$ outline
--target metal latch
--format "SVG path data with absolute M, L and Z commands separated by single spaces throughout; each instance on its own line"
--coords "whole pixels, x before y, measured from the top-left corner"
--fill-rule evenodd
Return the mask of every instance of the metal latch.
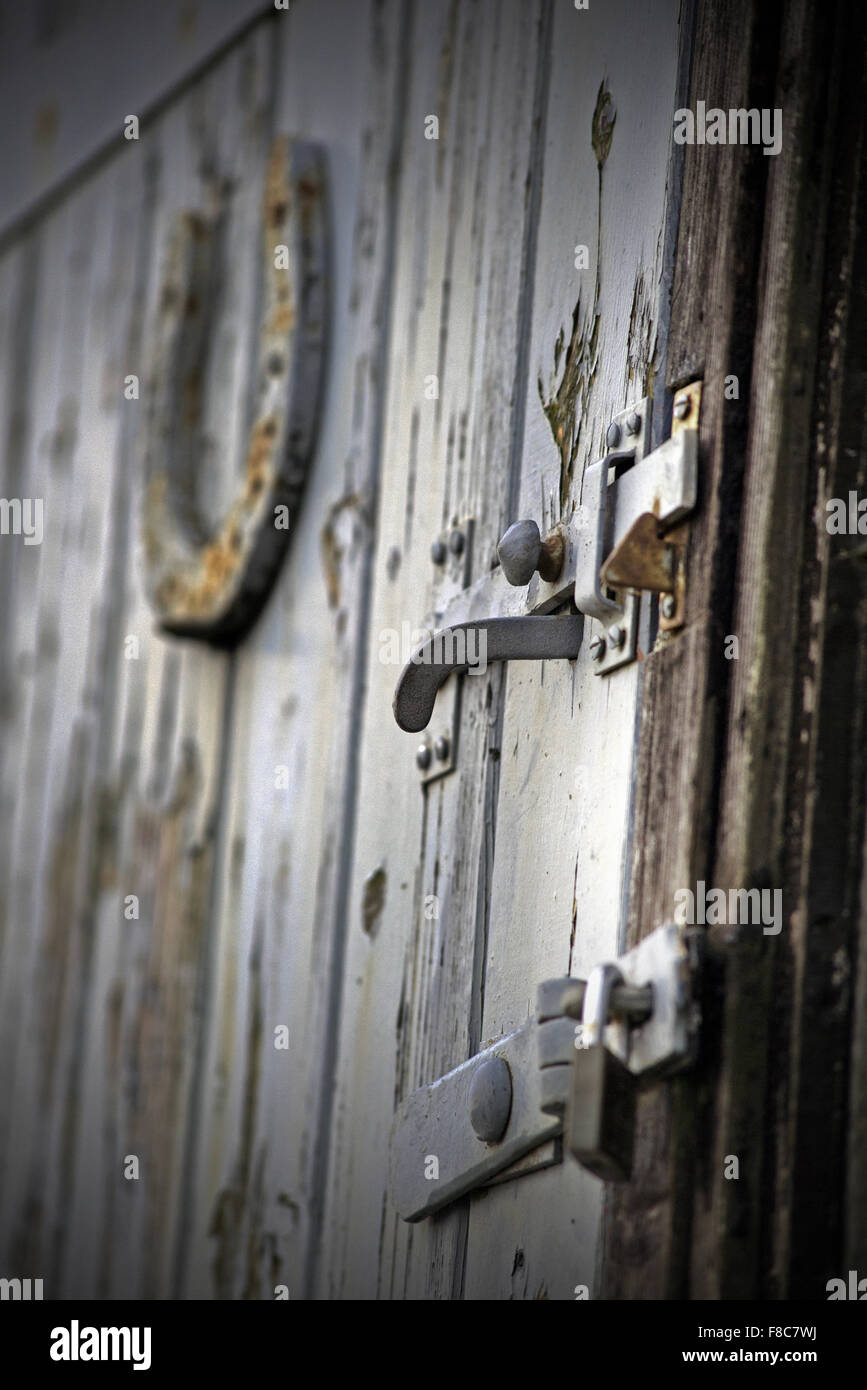
M 651 400 L 647 397 L 616 416 L 607 430 L 608 453 L 585 471 L 581 505 L 543 539 L 533 521 L 518 522 L 505 533 L 499 545 L 500 567 L 454 597 L 435 617 L 436 632 L 414 652 L 399 678 L 393 703 L 396 721 L 402 729 L 417 733 L 429 724 L 438 689 L 451 674 L 468 670 L 467 650 L 485 650 L 485 663 L 508 660 L 576 659 L 583 639 L 583 617 L 549 615 L 569 604 L 599 625 L 589 645 L 597 674 L 606 675 L 636 659 L 641 592 L 661 593 L 660 627 L 672 629 L 683 623 L 685 537 L 678 525 L 695 507 L 697 492 L 698 428 L 701 382 L 677 393 L 671 438 L 649 453 Z
M 508 1180 L 561 1161 L 564 1116 L 572 1084 L 573 1065 L 580 1037 L 585 981 L 568 978 L 545 981 L 538 987 L 536 1016 L 431 1084 L 415 1091 L 399 1106 L 391 1132 L 390 1193 L 399 1215 L 408 1222 L 422 1219 L 478 1187 Z M 616 962 L 623 981 L 611 991 L 610 1017 L 604 1032 L 604 1043 L 640 1081 L 684 1068 L 693 1061 L 699 1022 L 696 982 L 699 964 L 700 932 L 674 924 L 665 924 Z

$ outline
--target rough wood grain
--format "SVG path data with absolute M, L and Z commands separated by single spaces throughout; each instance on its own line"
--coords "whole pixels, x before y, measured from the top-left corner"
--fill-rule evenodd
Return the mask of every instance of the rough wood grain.
M 691 95 L 722 106 L 783 107 L 783 152 L 772 162 L 752 148 L 688 149 L 674 298 L 669 382 L 702 374 L 702 513 L 690 529 L 687 629 L 648 661 L 644 684 L 633 866 L 633 931 L 641 935 L 673 911 L 675 890 L 697 883 L 782 889 L 785 920 L 780 937 L 765 937 L 759 925 L 711 929 L 701 1063 L 695 1075 L 643 1098 L 637 1182 L 616 1200 L 608 1233 L 606 1291 L 615 1297 L 825 1296 L 825 1278 L 841 1269 L 846 1060 L 853 945 L 850 923 L 861 877 L 860 849 L 841 866 L 837 845 L 860 843 L 861 793 L 848 793 L 831 743 L 842 697 L 860 677 L 855 647 L 845 657 L 834 642 L 835 586 L 858 605 L 862 588 L 840 573 L 829 584 L 827 539 L 817 502 L 836 451 L 842 411 L 837 382 L 851 291 L 853 202 L 862 116 L 851 103 L 861 78 L 837 82 L 842 45 L 863 59 L 849 6 L 832 7 L 821 19 L 799 4 L 754 9 L 745 3 L 737 24 L 700 4 Z M 725 402 L 721 384 L 731 372 L 740 378 L 740 400 Z M 863 762 L 861 724 L 856 719 L 850 745 L 857 769 Z M 726 633 L 739 638 L 739 660 L 724 659 Z M 726 1154 L 741 1161 L 738 1181 L 723 1177 Z M 821 828 L 810 809 L 813 796 L 827 823 Z
M 527 175 L 537 150 L 535 59 L 539 37 L 538 7 L 442 5 L 419 7 L 409 39 L 409 89 L 404 131 L 390 378 L 359 794 L 361 808 L 352 890 L 346 996 L 335 1126 L 335 1155 L 321 1290 L 334 1296 L 450 1297 L 459 1292 L 466 1226 L 461 1206 L 413 1229 L 402 1225 L 386 1201 L 387 1141 L 395 1106 L 403 1094 L 463 1061 L 479 1046 L 480 1007 L 479 912 L 493 848 L 492 816 L 498 748 L 489 718 L 500 672 L 466 678 L 458 771 L 422 793 L 414 760 L 416 742 L 396 729 L 390 704 L 399 667 L 381 665 L 374 642 L 383 629 L 419 626 L 434 603 L 436 576 L 429 549 L 441 529 L 469 514 L 476 518 L 472 565 L 474 579 L 488 569 L 507 516 L 516 378 L 526 281 Z M 372 939 L 360 929 L 364 883 L 381 866 L 388 882 L 377 932 Z M 427 114 L 439 115 L 439 142 L 424 141 Z M 425 399 L 425 377 L 439 378 L 439 400 Z
M 400 16 L 396 6 L 333 4 L 328 26 L 317 5 L 299 5 L 280 20 L 275 123 L 323 143 L 329 153 L 334 241 L 332 272 L 333 318 L 328 386 L 318 455 L 284 574 L 261 623 L 238 654 L 236 695 L 229 734 L 234 753 L 226 784 L 225 850 L 214 917 L 213 991 L 197 1116 L 184 1290 L 193 1296 L 271 1297 L 278 1282 L 299 1298 L 314 1273 L 328 1145 L 334 1048 L 340 1027 L 343 939 L 358 922 L 358 906 L 346 902 L 356 816 L 364 669 L 370 648 L 368 601 L 379 479 L 388 303 L 392 275 L 393 136 L 400 118 Z M 288 1027 L 288 1048 L 275 1048 L 275 1028 Z M 274 785 L 280 768 L 287 770 L 282 787 Z

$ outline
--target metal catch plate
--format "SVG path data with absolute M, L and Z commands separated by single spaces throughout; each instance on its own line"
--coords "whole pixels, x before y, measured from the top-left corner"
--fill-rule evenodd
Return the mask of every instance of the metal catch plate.
M 694 1059 L 700 1022 L 696 984 L 703 938 L 701 930 L 668 923 L 655 930 L 627 954 L 616 959 L 626 984 L 637 986 L 652 984 L 653 1011 L 643 1024 L 631 1027 L 616 1019 L 608 1024 L 604 1037 L 605 1045 L 625 1062 L 631 1072 L 647 1079 L 689 1066 Z

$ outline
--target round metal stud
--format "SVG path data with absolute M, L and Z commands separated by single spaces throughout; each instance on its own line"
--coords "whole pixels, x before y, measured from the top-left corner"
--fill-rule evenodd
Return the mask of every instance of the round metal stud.
M 434 747 L 435 755 L 438 761 L 443 762 L 448 759 L 450 750 L 450 741 L 448 736 L 444 734 L 438 737 L 435 742 Z
M 677 419 L 682 420 L 686 418 L 690 412 L 691 404 L 689 396 L 684 394 L 677 397 L 674 401 L 673 412 Z
M 625 638 L 625 630 L 617 624 L 614 624 L 609 631 L 609 644 L 614 648 L 619 648 L 624 644 Z
M 512 1080 L 508 1065 L 502 1057 L 493 1057 L 481 1063 L 474 1073 L 470 1084 L 469 1095 L 470 1122 L 478 1138 L 488 1143 L 494 1143 L 502 1138 L 508 1123 L 512 1101 Z
M 628 434 L 633 435 L 637 434 L 640 430 L 641 426 L 641 417 L 637 412 L 633 411 L 628 414 L 626 421 L 626 429 Z
M 621 438 L 621 430 L 618 422 L 612 422 L 608 427 L 606 434 L 606 443 L 609 448 L 615 449 L 619 445 Z
M 674 595 L 668 594 L 662 597 L 661 606 L 662 615 L 667 619 L 673 618 L 677 607 Z
M 513 586 L 521 587 L 529 583 L 537 568 L 541 546 L 541 538 L 538 526 L 532 519 L 515 523 L 508 528 L 498 545 L 498 554 L 502 568 L 508 582 Z
M 416 756 L 416 764 L 421 771 L 425 771 L 429 768 L 431 761 L 431 750 L 429 745 L 425 743 L 420 745 L 417 749 Z
M 592 640 L 590 644 L 590 653 L 593 661 L 598 662 L 602 660 L 605 652 L 606 645 L 605 641 L 602 637 L 597 635 Z
M 430 553 L 432 562 L 438 566 L 442 565 L 445 561 L 447 556 L 447 552 L 445 544 L 441 539 L 438 539 L 432 544 Z
M 454 529 L 450 534 L 448 543 L 450 551 L 455 555 L 459 555 L 464 551 L 465 539 L 463 532 L 458 529 Z

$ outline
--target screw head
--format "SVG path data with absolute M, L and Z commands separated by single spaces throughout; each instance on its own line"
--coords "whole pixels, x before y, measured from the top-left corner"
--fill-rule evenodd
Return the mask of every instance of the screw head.
M 606 645 L 605 641 L 602 637 L 597 635 L 592 640 L 589 648 L 592 660 L 596 662 L 601 661 L 604 655 Z
M 640 431 L 641 425 L 641 417 L 637 412 L 633 411 L 628 414 L 626 421 L 626 431 L 631 435 L 635 435 Z
M 440 538 L 432 543 L 430 554 L 432 562 L 438 566 L 442 565 L 446 559 L 447 553 L 445 544 Z
M 616 624 L 611 627 L 609 634 L 609 644 L 614 648 L 620 648 L 624 643 L 626 634 L 623 628 Z
M 507 1126 L 512 1104 L 512 1080 L 508 1065 L 502 1057 L 493 1057 L 483 1062 L 474 1072 L 469 1089 L 469 1107 L 471 1124 L 479 1139 L 489 1143 L 495 1143 L 501 1138 Z
M 621 430 L 618 422 L 612 422 L 608 427 L 606 434 L 606 443 L 609 448 L 615 448 L 619 445 L 621 438 Z
M 663 596 L 661 603 L 661 609 L 663 616 L 667 619 L 671 619 L 674 615 L 677 607 L 675 598 L 671 593 Z
M 465 539 L 463 532 L 458 529 L 454 529 L 450 534 L 448 543 L 450 551 L 455 555 L 459 555 L 464 551 Z
M 673 408 L 673 413 L 677 419 L 682 420 L 686 418 L 690 413 L 691 403 L 689 396 L 684 394 L 676 397 Z
M 448 735 L 443 734 L 436 739 L 434 746 L 434 752 L 437 760 L 443 762 L 447 760 L 450 752 L 450 740 Z
M 421 771 L 427 770 L 431 762 L 431 750 L 429 745 L 425 743 L 417 747 L 416 756 L 416 764 Z

